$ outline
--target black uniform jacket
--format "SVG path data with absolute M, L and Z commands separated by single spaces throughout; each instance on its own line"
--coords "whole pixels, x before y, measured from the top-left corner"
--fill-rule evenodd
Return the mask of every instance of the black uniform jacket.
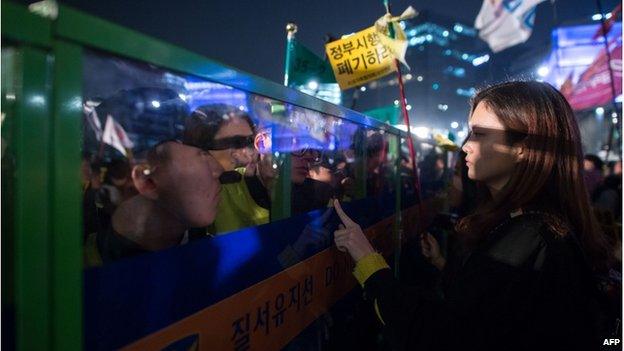
M 524 214 L 511 219 L 494 230 L 484 243 L 454 267 L 445 267 L 456 272 L 443 294 L 428 294 L 418 290 L 400 287 L 389 269 L 379 270 L 365 282 L 365 297 L 375 302 L 385 325 L 384 332 L 395 350 L 593 350 L 599 347 L 595 339 L 590 314 L 591 279 L 581 252 L 571 235 L 561 237 L 554 234 L 545 224 L 542 215 Z

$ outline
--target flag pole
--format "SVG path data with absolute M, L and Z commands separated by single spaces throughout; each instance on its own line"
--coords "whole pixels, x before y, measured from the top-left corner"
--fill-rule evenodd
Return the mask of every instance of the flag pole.
M 290 22 L 286 25 L 287 37 L 287 42 L 286 49 L 285 62 L 284 85 L 287 86 L 289 85 L 289 77 L 291 66 L 292 54 L 291 54 L 293 42 L 296 33 L 298 29 L 296 23 Z
M 400 104 L 404 122 L 406 126 L 408 147 L 409 152 L 415 177 L 414 180 L 414 184 L 418 203 L 420 204 L 421 200 L 421 194 L 420 181 L 418 171 L 416 164 L 416 155 L 413 142 L 413 137 L 411 131 L 411 127 L 405 94 L 403 79 L 399 60 L 395 58 L 395 65 L 397 72 L 400 97 Z M 387 14 L 390 14 L 389 0 L 384 0 L 384 4 Z M 390 37 L 394 38 L 395 34 L 391 24 L 388 26 Z
M 621 140 L 621 122 L 619 117 L 616 99 L 616 93 L 613 70 L 611 66 L 611 56 L 607 34 L 607 27 L 605 22 L 601 0 L 596 0 L 596 3 L 600 16 L 601 29 L 603 41 L 607 58 L 607 66 L 610 78 L 611 98 L 611 102 L 613 106 L 613 112 L 611 116 L 612 118 L 617 118 L 616 124 L 611 121 L 609 131 L 605 161 L 608 161 L 609 154 L 611 150 L 613 141 L 613 135 L 615 128 L 618 128 Z M 615 16 L 616 14 L 612 12 L 611 16 Z M 614 11 L 614 12 L 618 10 L 617 6 Z M 620 160 L 622 159 L 622 155 L 620 155 Z

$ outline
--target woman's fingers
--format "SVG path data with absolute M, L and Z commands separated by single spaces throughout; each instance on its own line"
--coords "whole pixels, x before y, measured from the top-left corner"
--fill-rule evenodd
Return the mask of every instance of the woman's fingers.
M 340 229 L 335 231 L 334 234 L 334 240 L 336 244 L 336 246 L 346 248 L 348 248 L 352 240 L 352 235 L 354 231 L 350 228 L 344 228 L 344 226 L 342 227 L 345 229 Z
M 347 251 L 346 241 L 344 233 L 339 233 L 339 231 L 336 231 L 334 234 L 334 241 L 336 246 L 339 250 L 340 251 L 344 252 Z
M 424 233 L 421 237 L 421 253 L 426 257 L 430 257 L 432 253 L 432 248 L 430 240 L 429 240 L 431 235 L 428 233 Z
M 432 246 L 436 244 L 437 242 L 435 238 L 430 233 L 426 233 L 425 235 L 425 239 L 428 245 Z

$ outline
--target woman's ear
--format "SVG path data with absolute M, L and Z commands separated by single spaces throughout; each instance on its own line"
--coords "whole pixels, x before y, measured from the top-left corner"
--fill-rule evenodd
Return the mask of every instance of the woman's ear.
M 518 163 L 524 161 L 526 158 L 526 149 L 523 145 L 519 144 L 518 144 L 513 147 L 516 158 L 516 162 Z
M 158 194 L 156 184 L 153 178 L 153 168 L 151 168 L 146 164 L 141 164 L 134 167 L 132 171 L 132 177 L 133 183 L 139 193 L 143 196 L 149 199 L 154 200 L 158 200 Z

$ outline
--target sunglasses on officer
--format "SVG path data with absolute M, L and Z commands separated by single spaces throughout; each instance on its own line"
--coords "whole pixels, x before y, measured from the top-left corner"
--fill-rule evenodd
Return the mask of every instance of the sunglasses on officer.
M 201 147 L 203 149 L 209 151 L 217 151 L 231 149 L 240 149 L 249 148 L 254 146 L 254 135 L 249 135 L 247 136 L 235 136 L 214 140 Z

